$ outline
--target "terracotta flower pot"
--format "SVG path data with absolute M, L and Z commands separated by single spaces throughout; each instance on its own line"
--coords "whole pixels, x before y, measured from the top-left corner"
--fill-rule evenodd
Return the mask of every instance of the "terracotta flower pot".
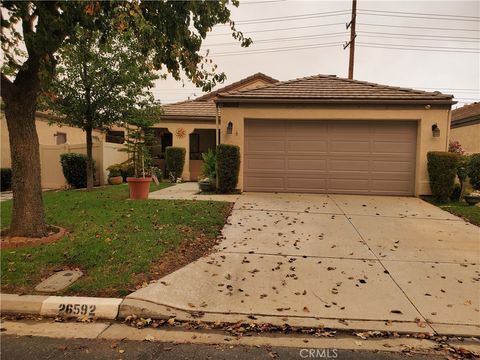
M 152 180 L 151 177 L 140 178 L 132 177 L 128 177 L 127 180 L 129 188 L 130 195 L 130 199 L 135 200 L 143 200 L 148 199 L 150 184 Z
M 123 183 L 123 179 L 122 176 L 115 176 L 113 177 L 109 177 L 108 179 L 108 183 L 111 185 L 118 185 Z

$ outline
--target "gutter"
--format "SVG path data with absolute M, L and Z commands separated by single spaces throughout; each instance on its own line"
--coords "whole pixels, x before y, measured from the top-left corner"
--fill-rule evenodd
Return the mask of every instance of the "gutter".
M 223 98 L 219 97 L 214 101 L 217 103 L 239 103 L 262 104 L 350 104 L 361 105 L 370 104 L 393 105 L 452 105 L 457 103 L 456 101 L 445 99 L 435 99 L 429 100 L 425 99 L 419 100 L 413 100 L 367 99 L 363 99 L 359 100 L 355 99 L 315 99 L 301 98 L 297 99 L 289 98 L 237 98 L 233 97 Z

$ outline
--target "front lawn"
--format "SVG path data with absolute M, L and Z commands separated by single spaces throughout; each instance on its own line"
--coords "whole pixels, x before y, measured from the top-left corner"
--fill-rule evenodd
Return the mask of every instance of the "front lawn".
M 455 215 L 463 218 L 475 225 L 480 226 L 480 207 L 476 206 L 471 206 L 464 202 L 456 202 L 452 201 L 445 203 L 440 203 L 436 201 L 431 197 L 423 197 L 424 200 L 430 203 L 439 207 L 444 210 L 449 212 Z
M 158 200 L 138 201 L 128 201 L 128 189 L 125 185 L 98 188 L 91 192 L 80 190 L 61 191 L 44 193 L 44 204 L 48 223 L 66 228 L 69 233 L 64 238 L 53 244 L 27 248 L 1 250 L 1 292 L 33 293 L 33 288 L 42 280 L 57 270 L 79 268 L 85 275 L 62 293 L 91 296 L 122 296 L 128 294 L 144 282 L 165 274 L 157 272 L 162 259 L 162 255 L 175 253 L 175 249 L 199 241 L 212 242 L 220 232 L 231 207 L 228 203 L 220 202 Z M 1 202 L 1 228 L 7 227 L 10 221 L 11 201 Z M 151 185 L 151 191 L 166 187 L 170 184 Z M 171 266 L 167 266 L 168 271 L 175 270 Z

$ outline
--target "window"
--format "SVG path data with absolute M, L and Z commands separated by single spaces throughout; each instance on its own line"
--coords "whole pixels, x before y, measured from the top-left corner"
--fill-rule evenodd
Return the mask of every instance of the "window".
M 108 130 L 106 136 L 106 142 L 113 143 L 123 144 L 125 140 L 125 132 L 123 131 L 118 131 Z
M 56 138 L 56 144 L 58 145 L 65 144 L 67 141 L 67 134 L 62 132 L 58 132 L 54 135 Z

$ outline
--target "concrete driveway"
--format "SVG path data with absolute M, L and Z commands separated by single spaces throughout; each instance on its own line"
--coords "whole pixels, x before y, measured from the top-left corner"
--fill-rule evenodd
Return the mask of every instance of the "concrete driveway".
M 236 202 L 232 213 L 223 231 L 224 238 L 213 255 L 203 258 L 128 296 L 121 309 L 124 314 L 139 313 L 145 316 L 175 316 L 181 320 L 201 316 L 203 321 L 250 321 L 307 326 L 409 332 L 436 332 L 441 334 L 480 335 L 480 229 L 448 213 L 417 198 L 339 195 L 244 193 Z

